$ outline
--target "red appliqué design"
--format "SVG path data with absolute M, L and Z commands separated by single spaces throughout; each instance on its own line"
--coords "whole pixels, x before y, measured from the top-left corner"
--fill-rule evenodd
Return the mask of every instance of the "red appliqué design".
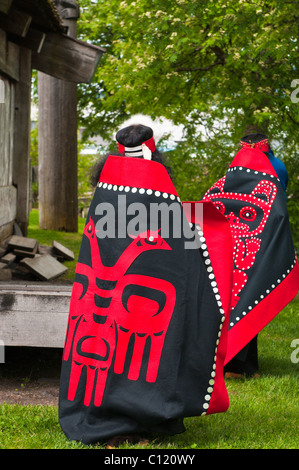
M 84 235 L 88 237 L 90 244 L 92 267 L 81 263 L 77 263 L 76 274 L 86 281 L 81 283 L 77 280 L 74 284 L 71 300 L 67 334 L 63 359 L 67 361 L 72 353 L 72 360 L 68 396 L 68 400 L 74 400 L 84 365 L 86 372 L 86 381 L 84 403 L 87 407 L 90 403 L 94 391 L 94 406 L 101 406 L 108 374 L 114 356 L 114 373 L 123 374 L 127 350 L 129 342 L 134 335 L 134 345 L 129 367 L 128 378 L 132 380 L 138 380 L 146 341 L 150 337 L 150 348 L 146 378 L 147 382 L 155 382 L 157 377 L 165 337 L 174 308 L 176 296 L 175 288 L 170 282 L 149 276 L 126 274 L 130 265 L 143 253 L 149 250 L 172 250 L 157 231 L 138 234 L 124 251 L 114 266 L 110 267 L 103 265 L 93 220 L 90 219 L 84 230 Z M 123 299 L 126 288 L 132 286 L 162 293 L 164 300 L 161 306 L 157 300 L 141 294 L 129 294 L 125 303 Z
M 276 185 L 272 182 L 267 180 L 263 180 L 259 182 L 250 194 L 234 193 L 224 191 L 224 186 L 226 179 L 225 175 L 206 193 L 203 199 L 212 201 L 221 213 L 224 214 L 229 221 L 234 244 L 234 278 L 232 297 L 232 308 L 234 308 L 239 300 L 239 295 L 247 282 L 248 278 L 247 271 L 254 265 L 257 253 L 259 252 L 261 245 L 261 240 L 257 235 L 262 233 L 270 213 L 277 191 Z

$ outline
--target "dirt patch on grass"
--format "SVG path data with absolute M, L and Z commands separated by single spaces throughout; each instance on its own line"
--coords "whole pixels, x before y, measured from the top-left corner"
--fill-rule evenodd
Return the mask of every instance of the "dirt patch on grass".
M 4 403 L 28 405 L 43 405 L 58 406 L 59 385 L 62 351 L 61 349 L 17 347 L 5 347 L 5 354 L 4 363 L 0 364 L 0 403 Z
M 7 379 L 0 382 L 0 403 L 18 404 L 25 405 L 43 405 L 58 406 L 59 382 L 58 380 L 52 381 L 46 378 L 43 383 L 37 381 L 24 384 L 23 382 L 11 379 Z

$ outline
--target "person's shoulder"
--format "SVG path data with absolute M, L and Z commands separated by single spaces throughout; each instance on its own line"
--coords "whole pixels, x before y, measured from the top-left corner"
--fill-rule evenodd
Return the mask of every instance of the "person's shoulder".
M 274 157 L 276 161 L 276 163 L 279 167 L 285 171 L 287 171 L 286 166 L 283 161 L 276 157 Z
M 286 166 L 282 160 L 277 157 L 276 157 L 273 153 L 269 155 L 270 162 L 278 167 L 282 168 L 280 169 L 285 169 L 286 172 Z

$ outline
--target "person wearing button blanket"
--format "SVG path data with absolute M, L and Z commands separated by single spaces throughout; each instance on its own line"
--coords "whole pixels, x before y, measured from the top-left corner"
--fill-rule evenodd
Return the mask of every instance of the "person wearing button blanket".
M 214 184 L 203 197 L 203 201 L 211 201 L 229 221 L 234 245 L 234 263 L 232 301 L 228 335 L 227 355 L 225 361 L 226 376 L 253 376 L 258 370 L 257 335 L 297 294 L 299 285 L 299 269 L 289 224 L 285 193 L 287 175 L 283 164 L 274 159 L 274 155 L 269 158 L 269 144 L 266 135 L 262 139 L 258 136 L 245 136 L 241 142 L 241 150 L 237 153 L 225 175 Z
M 230 303 L 232 274 L 232 250 L 229 224 L 212 203 L 201 204 L 202 219 L 194 214 L 194 210 L 185 210 L 156 146 L 151 128 L 137 124 L 121 130 L 116 135 L 120 154 L 107 156 L 97 169 L 97 185 L 87 218 L 77 265 L 71 300 L 62 364 L 59 406 L 59 419 L 62 428 L 68 438 L 89 444 L 101 441 L 108 442 L 116 436 L 133 442 L 145 433 L 165 433 L 171 435 L 185 431 L 183 418 L 227 411 L 229 403 L 223 376 L 223 365 L 226 351 L 227 316 Z

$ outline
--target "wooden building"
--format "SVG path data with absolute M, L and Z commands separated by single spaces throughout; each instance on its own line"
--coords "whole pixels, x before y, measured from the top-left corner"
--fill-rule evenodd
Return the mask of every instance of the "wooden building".
M 26 237 L 29 214 L 30 174 L 31 85 L 33 68 L 38 71 L 44 85 L 43 112 L 48 114 L 50 109 L 55 111 L 55 106 L 46 107 L 48 96 L 53 96 L 58 85 L 60 107 L 70 109 L 64 104 L 70 101 L 69 88 L 74 89 L 78 83 L 90 83 L 104 49 L 76 39 L 71 29 L 78 16 L 77 0 L 0 0 L 0 243 L 14 234 L 14 223 L 18 225 Z M 63 347 L 71 290 L 71 285 L 30 283 L 0 282 L 0 346 L 30 346 Z M 43 132 L 47 134 L 55 132 L 55 127 L 47 126 L 49 114 L 43 116 Z M 57 183 L 56 169 L 51 169 L 48 162 L 47 168 L 49 183 Z M 76 137 L 77 129 L 67 129 L 63 123 L 64 135 L 69 132 Z M 63 113 L 57 113 L 51 117 L 54 122 L 63 118 Z M 66 119 L 72 126 L 76 126 L 76 120 Z M 44 142 L 49 136 L 39 136 Z M 76 114 L 76 107 L 71 103 L 72 109 Z M 49 76 L 50 80 L 51 94 L 48 88 Z M 49 153 L 44 158 L 52 159 Z M 65 100 L 64 89 L 68 90 Z M 63 86 L 64 82 L 73 86 Z
M 18 224 L 25 236 L 27 232 L 29 209 L 30 172 L 30 130 L 31 88 L 32 70 L 35 69 L 51 77 L 67 82 L 77 83 L 90 82 L 104 49 L 76 39 L 68 34 L 67 19 L 72 17 L 77 7 L 76 0 L 0 0 L 0 242 L 13 234 L 14 222 Z

